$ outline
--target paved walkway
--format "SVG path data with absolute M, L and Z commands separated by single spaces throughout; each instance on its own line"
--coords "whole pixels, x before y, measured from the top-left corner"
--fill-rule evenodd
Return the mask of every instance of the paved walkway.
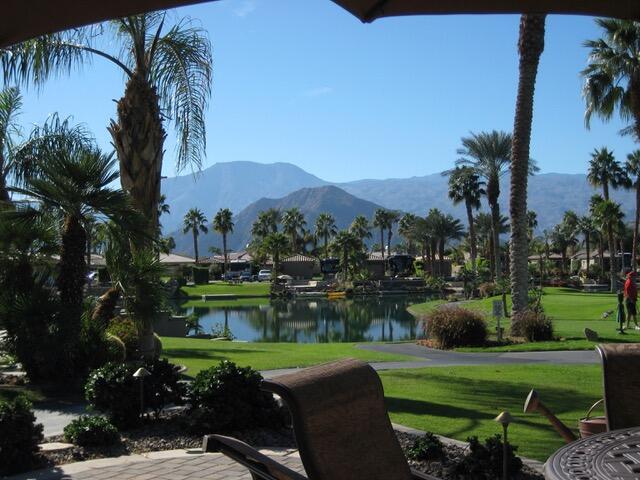
M 10 477 L 7 480 L 186 480 L 190 479 L 207 480 L 250 480 L 251 476 L 245 468 L 219 453 L 211 453 L 203 454 L 199 451 L 171 450 L 173 451 L 153 452 L 147 454 L 95 460 L 69 464 Z M 274 458 L 279 462 L 296 471 L 305 473 L 296 450 L 261 450 L 262 453 Z

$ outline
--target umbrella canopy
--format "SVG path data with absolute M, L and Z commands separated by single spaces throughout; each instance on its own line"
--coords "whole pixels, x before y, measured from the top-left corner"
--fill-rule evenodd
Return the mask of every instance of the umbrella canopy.
M 211 0 L 56 0 L 3 0 L 0 18 L 0 48 L 45 34 L 111 19 L 152 11 L 199 3 Z
M 371 22 L 378 18 L 394 16 L 430 14 L 514 13 L 543 13 L 574 14 L 622 18 L 627 19 L 640 19 L 640 0 L 635 0 L 332 0 L 364 22 Z

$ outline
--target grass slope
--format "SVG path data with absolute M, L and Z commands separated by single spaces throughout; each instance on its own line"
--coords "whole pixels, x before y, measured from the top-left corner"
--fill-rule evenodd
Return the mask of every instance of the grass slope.
M 204 294 L 214 295 L 215 294 L 228 294 L 240 296 L 263 296 L 268 297 L 270 292 L 270 282 L 250 282 L 235 284 L 224 282 L 216 282 L 210 284 L 202 285 L 186 286 L 181 288 L 181 292 L 186 296 L 199 298 Z
M 405 370 L 395 370 L 380 372 L 385 390 L 386 402 L 393 422 L 436 433 L 464 441 L 468 436 L 475 435 L 482 439 L 501 432 L 501 427 L 493 420 L 502 410 L 508 410 L 517 420 L 509 427 L 509 435 L 512 443 L 519 446 L 518 454 L 543 461 L 564 443 L 545 419 L 539 415 L 522 413 L 523 403 L 530 389 L 534 387 L 538 390 L 544 403 L 570 428 L 576 429 L 578 419 L 583 416 L 591 405 L 603 395 L 600 366 L 523 365 L 464 367 L 440 367 Z
M 215 365 L 223 360 L 230 360 L 241 366 L 250 366 L 258 370 L 266 370 L 308 366 L 348 357 L 369 361 L 410 361 L 415 359 L 409 356 L 389 354 L 356 348 L 354 343 L 329 343 L 307 344 L 283 343 L 250 343 L 213 341 L 204 339 L 175 338 L 163 337 L 163 356 L 167 357 L 171 362 L 188 366 L 188 375 L 192 376 L 201 370 Z
M 615 311 L 617 304 L 616 294 L 606 293 L 585 293 L 571 289 L 563 288 L 545 288 L 542 303 L 546 314 L 553 319 L 555 335 L 562 339 L 558 341 L 530 343 L 500 347 L 484 348 L 472 348 L 460 349 L 466 351 L 522 351 L 545 350 L 577 350 L 592 349 L 596 343 L 587 341 L 584 337 L 583 332 L 584 328 L 589 328 L 598 332 L 601 342 L 640 342 L 640 332 L 633 330 L 627 330 L 627 335 L 619 335 L 616 330 Z M 460 302 L 460 306 L 485 313 L 490 331 L 495 331 L 495 321 L 491 316 L 492 302 L 501 298 L 497 296 L 490 298 Z M 437 300 L 411 306 L 408 310 L 418 317 L 427 314 L 432 310 L 444 302 Z M 603 313 L 614 309 L 614 313 L 605 319 L 601 318 Z M 509 319 L 503 320 L 501 324 L 509 329 Z M 510 308 L 510 297 L 508 303 Z

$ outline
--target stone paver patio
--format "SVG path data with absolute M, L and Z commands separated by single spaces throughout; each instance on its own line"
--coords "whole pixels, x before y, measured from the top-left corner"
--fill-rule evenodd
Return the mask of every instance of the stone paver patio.
M 189 479 L 210 480 L 250 480 L 251 476 L 247 469 L 219 453 L 210 453 L 204 454 L 199 451 L 171 450 L 173 451 L 153 452 L 146 454 L 86 461 L 59 466 L 9 477 L 8 480 L 183 480 Z M 298 472 L 305 474 L 297 451 L 288 449 L 261 450 L 261 452 L 274 458 L 279 462 Z

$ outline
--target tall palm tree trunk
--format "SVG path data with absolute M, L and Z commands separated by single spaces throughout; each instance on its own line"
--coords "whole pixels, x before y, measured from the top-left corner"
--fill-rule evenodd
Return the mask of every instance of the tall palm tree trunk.
M 587 261 L 586 270 L 586 278 L 589 278 L 589 274 L 590 254 L 590 235 L 589 233 L 585 233 L 585 237 L 586 257 L 586 263 Z
M 528 256 L 527 215 L 527 186 L 529 170 L 529 158 L 535 84 L 540 57 L 544 48 L 544 40 L 546 15 L 542 14 L 526 15 L 521 16 L 519 40 L 518 47 L 520 56 L 519 71 L 519 79 L 513 135 L 511 169 L 510 209 L 511 223 L 511 248 L 510 263 L 513 317 L 517 323 L 518 314 L 528 308 Z
M 0 203 L 10 203 L 11 200 L 7 188 L 6 179 L 4 174 L 2 172 L 4 163 L 2 160 L 2 155 L 0 152 Z
M 470 255 L 471 256 L 472 268 L 475 273 L 476 269 L 477 247 L 477 242 L 476 237 L 475 226 L 473 220 L 473 215 L 472 206 L 468 199 L 465 203 L 469 228 Z
M 616 274 L 615 251 L 615 245 L 613 229 L 613 225 L 609 224 L 607 226 L 607 233 L 609 250 L 610 260 L 609 272 L 610 280 L 610 289 L 611 293 L 615 293 L 616 289 Z
M 635 212 L 634 229 L 632 249 L 632 254 L 631 267 L 634 272 L 637 266 L 637 256 L 638 236 L 640 225 L 640 181 L 638 181 L 636 187 L 636 203 Z M 640 124 L 639 129 L 640 131 Z
M 224 264 L 224 272 L 226 275 L 226 273 L 228 269 L 228 260 L 227 239 L 227 235 L 225 231 L 222 236 L 223 236 L 223 244 Z
M 500 219 L 500 211 L 499 206 L 497 202 L 491 205 L 492 227 L 492 242 L 494 262 L 494 276 L 496 281 L 500 280 L 502 276 L 500 256 L 499 231 Z
M 380 242 L 381 247 L 382 259 L 384 263 L 385 256 L 384 239 L 384 228 L 380 228 L 380 236 L 381 244 Z
M 195 261 L 197 264 L 199 255 L 198 248 L 198 239 L 197 241 L 198 235 L 197 230 L 196 228 L 192 228 L 192 232 L 194 248 L 195 256 Z
M 599 259 L 600 275 L 604 276 L 604 247 L 603 243 L 602 232 L 600 232 L 598 236 L 598 247 Z
M 328 257 L 328 236 L 326 233 L 324 236 L 324 245 L 325 259 L 329 258 Z
M 130 193 L 134 205 L 149 221 L 149 235 L 154 239 L 157 235 L 158 218 L 157 207 L 160 197 L 160 186 L 163 155 L 163 145 L 166 135 L 163 128 L 158 96 L 155 88 L 151 86 L 141 73 L 135 72 L 126 85 L 124 96 L 117 103 L 117 121 L 112 121 L 109 128 L 120 165 L 120 176 L 123 189 Z M 141 247 L 148 246 L 146 241 Z

